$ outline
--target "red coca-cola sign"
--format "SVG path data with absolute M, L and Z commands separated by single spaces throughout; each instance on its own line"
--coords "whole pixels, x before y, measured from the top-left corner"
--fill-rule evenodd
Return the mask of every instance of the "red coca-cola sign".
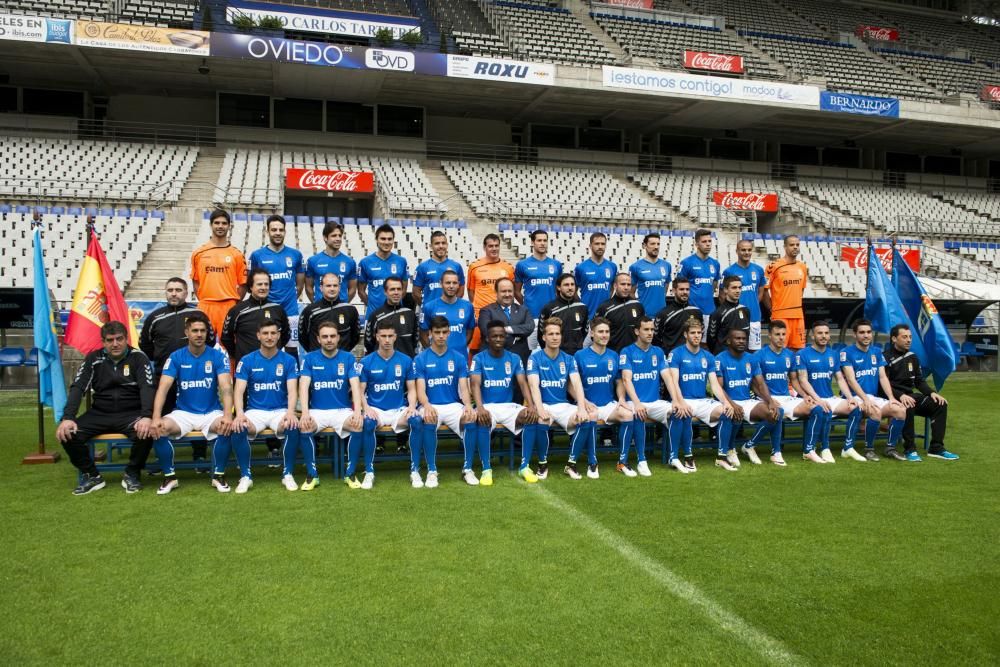
M 740 74 L 744 73 L 744 60 L 742 56 L 736 55 L 720 54 L 708 52 L 684 51 L 684 67 L 690 69 L 696 69 Z
M 981 100 L 992 102 L 1000 102 L 1000 86 L 992 85 L 985 86 L 981 89 L 980 96 Z
M 899 41 L 899 30 L 892 28 L 867 25 L 861 25 L 856 28 L 855 34 L 860 37 L 877 41 Z
M 289 168 L 286 173 L 286 189 L 297 190 L 315 190 L 333 192 L 370 193 L 374 191 L 374 172 L 338 171 L 311 169 Z
M 605 4 L 621 6 L 634 9 L 644 9 L 651 10 L 653 7 L 653 0 L 604 0 Z
M 841 246 L 840 259 L 848 264 L 852 269 L 868 269 L 868 255 L 866 247 L 859 247 Z M 900 255 L 909 267 L 915 272 L 920 272 L 920 248 L 899 248 Z M 887 272 L 892 272 L 892 247 L 874 247 L 875 253 L 879 258 Z
M 723 191 L 714 191 L 713 200 L 715 204 L 731 210 L 766 212 L 777 212 L 779 199 L 777 193 L 754 193 Z

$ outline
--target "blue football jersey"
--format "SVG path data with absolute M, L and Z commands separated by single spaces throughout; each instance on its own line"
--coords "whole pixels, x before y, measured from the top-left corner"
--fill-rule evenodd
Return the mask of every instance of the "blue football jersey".
M 286 409 L 288 404 L 288 396 L 287 381 L 298 377 L 297 364 L 294 358 L 281 349 L 269 360 L 258 349 L 241 358 L 237 366 L 235 379 L 247 381 L 246 402 L 245 410 L 251 409 L 272 411 Z
M 786 348 L 777 354 L 769 345 L 764 347 L 754 355 L 769 391 L 774 396 L 790 396 L 789 379 L 791 374 L 798 370 L 794 353 Z
M 830 398 L 834 396 L 832 385 L 833 376 L 840 370 L 840 364 L 838 356 L 834 350 L 829 346 L 822 352 L 817 351 L 814 347 L 809 346 L 799 351 L 797 358 L 797 369 L 806 371 L 808 381 L 817 395 L 822 398 Z
M 885 366 L 884 357 L 881 350 L 871 347 L 866 351 L 862 351 L 856 344 L 842 349 L 840 355 L 840 363 L 841 367 L 849 366 L 853 368 L 855 377 L 862 390 L 870 396 L 877 396 L 879 388 L 879 369 Z
M 414 378 L 424 380 L 426 395 L 432 405 L 441 405 L 461 402 L 459 391 L 459 379 L 468 378 L 469 372 L 465 354 L 449 349 L 439 356 L 433 349 L 428 348 L 419 353 L 415 358 L 413 364 L 413 372 Z
M 544 404 L 555 404 L 568 402 L 567 387 L 570 375 L 578 372 L 574 358 L 561 350 L 554 359 L 550 358 L 543 349 L 539 349 L 532 353 L 528 360 L 526 373 L 529 377 L 533 375 L 539 377 L 541 399 Z
M 528 308 L 534 318 L 538 318 L 545 305 L 556 298 L 555 280 L 562 272 L 562 263 L 550 257 L 540 260 L 535 259 L 532 254 L 526 258 L 521 260 L 516 264 L 514 281 L 522 285 L 522 293 L 524 297 L 524 306 Z
M 688 399 L 702 399 L 707 397 L 707 386 L 709 373 L 715 373 L 715 357 L 702 347 L 697 353 L 692 353 L 685 344 L 677 347 L 669 353 L 667 360 L 668 367 L 678 370 L 678 386 L 683 398 Z
M 270 247 L 266 246 L 253 251 L 249 257 L 250 271 L 260 268 L 266 269 L 271 278 L 270 294 L 269 298 L 276 303 L 280 304 L 288 317 L 299 314 L 297 299 L 297 276 L 303 273 L 304 269 L 302 253 L 294 248 L 284 246 L 281 251 L 276 253 Z
M 218 375 L 222 373 L 229 374 L 230 370 L 229 360 L 225 353 L 216 348 L 206 348 L 199 357 L 194 356 L 186 345 L 173 352 L 166 361 L 161 374 L 173 378 L 177 389 L 176 410 L 198 414 L 205 414 L 222 409 L 218 391 Z
M 672 277 L 672 268 L 669 262 L 659 258 L 654 264 L 643 258 L 631 265 L 630 270 L 633 285 L 636 290 L 637 298 L 643 306 L 644 312 L 652 317 L 665 307 L 667 287 Z
M 365 316 L 384 306 L 385 296 L 383 285 L 387 278 L 395 277 L 404 281 L 408 280 L 408 268 L 406 260 L 393 252 L 385 259 L 381 259 L 375 252 L 361 259 L 358 265 L 358 282 L 366 284 L 368 302 Z
M 443 316 L 450 322 L 450 333 L 447 342 L 447 348 L 467 355 L 467 332 L 475 330 L 476 323 L 474 309 L 471 303 L 464 299 L 458 299 L 453 303 L 448 303 L 441 299 L 437 299 L 430 302 L 425 302 L 422 312 L 420 326 L 421 330 L 428 331 L 431 318 L 438 316 Z
M 715 357 L 715 371 L 724 390 L 730 399 L 740 401 L 751 399 L 751 383 L 754 376 L 762 374 L 754 354 L 745 353 L 737 358 L 728 351 L 724 350 Z
M 592 347 L 587 347 L 576 352 L 574 356 L 586 399 L 598 406 L 617 401 L 615 386 L 620 376 L 618 354 L 609 348 L 599 355 Z
M 448 270 L 455 271 L 458 275 L 459 285 L 465 285 L 465 275 L 462 266 L 452 258 L 446 258 L 442 263 L 432 258 L 420 263 L 417 267 L 413 280 L 414 286 L 420 287 L 422 291 L 422 302 L 425 304 L 442 297 L 441 280 L 443 273 Z
M 631 380 L 638 398 L 643 403 L 652 402 L 660 399 L 660 384 L 661 372 L 667 368 L 665 356 L 662 349 L 652 344 L 645 352 L 636 344 L 631 344 L 623 349 L 619 356 L 620 371 L 623 372 L 627 370 L 631 372 Z
M 712 313 L 716 307 L 713 286 L 720 278 L 721 266 L 717 260 L 711 257 L 703 259 L 696 254 L 692 254 L 680 262 L 678 277 L 686 277 L 690 282 L 690 296 L 689 301 L 704 313 Z
M 313 290 L 312 301 L 322 299 L 321 283 L 322 277 L 329 273 L 334 273 L 340 277 L 341 285 L 339 300 L 347 303 L 349 294 L 348 289 L 350 280 L 357 280 L 357 264 L 351 257 L 342 252 L 333 257 L 324 251 L 310 257 L 306 266 L 306 275 L 313 280 Z
M 481 393 L 484 403 L 509 403 L 513 401 L 513 389 L 517 375 L 524 376 L 524 368 L 519 356 L 506 349 L 499 358 L 492 356 L 488 350 L 484 350 L 473 357 L 469 372 L 469 376 L 481 376 Z
M 327 357 L 321 348 L 305 355 L 301 361 L 299 378 L 310 383 L 309 409 L 324 410 L 353 408 L 350 386 L 350 379 L 358 377 L 355 360 L 352 354 L 340 349 L 331 357 Z
M 388 360 L 384 359 L 375 351 L 364 357 L 359 364 L 358 378 L 365 386 L 367 405 L 384 410 L 394 410 L 408 405 L 406 382 L 413 379 L 411 358 L 396 350 Z
M 734 263 L 723 272 L 723 278 L 733 275 L 740 277 L 742 285 L 739 303 L 749 309 L 751 322 L 761 322 L 761 310 L 758 297 L 759 289 L 764 284 L 764 269 L 752 262 L 745 268 L 741 267 L 738 263 Z
M 588 307 L 588 317 L 593 318 L 599 305 L 609 299 L 611 292 L 611 286 L 617 274 L 617 266 L 605 258 L 599 265 L 589 258 L 576 266 L 574 272 L 575 281 L 578 287 L 581 301 Z

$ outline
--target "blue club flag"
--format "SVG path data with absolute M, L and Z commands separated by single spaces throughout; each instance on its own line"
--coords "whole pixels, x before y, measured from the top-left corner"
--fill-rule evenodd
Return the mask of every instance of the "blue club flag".
M 888 334 L 896 324 L 905 324 L 914 327 L 903 305 L 892 281 L 887 274 L 880 258 L 872 246 L 868 248 L 868 283 L 864 308 L 865 318 L 871 320 L 873 331 Z M 922 343 L 918 336 L 914 336 L 911 349 L 923 363 L 925 355 Z
M 47 283 L 42 251 L 40 229 L 34 231 L 34 310 L 33 325 L 34 343 L 38 351 L 38 373 L 40 403 L 53 408 L 56 423 L 61 420 L 67 399 L 63 370 Z
M 893 283 L 910 320 L 913 331 L 914 345 L 912 349 L 916 353 L 925 374 L 932 373 L 938 389 L 942 388 L 944 382 L 957 365 L 954 342 L 935 306 L 917 277 L 898 251 L 893 249 Z M 919 352 L 916 345 L 918 341 L 922 344 Z

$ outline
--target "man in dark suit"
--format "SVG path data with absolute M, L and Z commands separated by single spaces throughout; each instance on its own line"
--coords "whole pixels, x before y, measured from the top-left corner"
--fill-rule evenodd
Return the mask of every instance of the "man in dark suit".
M 534 320 L 529 310 L 514 300 L 514 285 L 511 280 L 503 278 L 496 281 L 495 288 L 497 298 L 496 302 L 482 308 L 478 320 L 478 326 L 481 332 L 480 341 L 487 341 L 486 329 L 489 322 L 495 320 L 506 323 L 507 339 L 505 348 L 516 354 L 521 358 L 522 362 L 526 364 L 530 352 L 527 341 L 527 337 L 534 329 Z

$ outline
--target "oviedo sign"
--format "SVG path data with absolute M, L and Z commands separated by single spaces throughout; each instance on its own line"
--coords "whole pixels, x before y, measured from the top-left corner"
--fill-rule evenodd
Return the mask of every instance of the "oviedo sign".
M 293 190 L 311 190 L 331 192 L 364 193 L 374 193 L 374 172 L 339 171 L 312 169 L 288 168 L 286 174 L 286 189 Z

